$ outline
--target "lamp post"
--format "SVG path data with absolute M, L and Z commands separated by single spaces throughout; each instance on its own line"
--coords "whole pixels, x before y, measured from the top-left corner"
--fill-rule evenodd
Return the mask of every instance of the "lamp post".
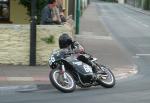
M 80 24 L 80 0 L 77 0 L 76 3 L 76 34 L 79 34 Z
M 90 4 L 90 0 L 88 0 L 88 4 Z
M 35 0 L 31 0 L 31 17 L 30 32 L 30 66 L 35 66 L 36 64 L 36 5 L 37 1 Z

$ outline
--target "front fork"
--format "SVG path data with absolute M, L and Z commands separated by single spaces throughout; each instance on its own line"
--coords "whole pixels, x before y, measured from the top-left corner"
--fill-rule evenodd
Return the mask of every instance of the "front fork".
M 103 72 L 105 72 L 105 71 L 104 67 L 100 65 L 99 67 L 98 64 L 96 62 L 97 60 L 93 61 L 91 61 L 92 63 L 95 67 L 95 69 L 98 68 Z
M 63 63 L 61 66 L 61 68 L 60 72 L 64 79 L 67 79 L 67 77 L 65 72 L 65 70 L 66 72 L 65 67 Z

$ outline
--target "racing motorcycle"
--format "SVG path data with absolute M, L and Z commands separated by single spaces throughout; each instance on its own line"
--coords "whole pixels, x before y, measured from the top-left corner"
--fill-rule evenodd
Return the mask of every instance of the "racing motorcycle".
M 49 65 L 52 70 L 50 71 L 49 78 L 53 86 L 57 89 L 62 92 L 67 93 L 73 92 L 76 88 L 76 86 L 78 86 L 82 88 L 87 88 L 93 86 L 98 86 L 100 85 L 106 88 L 112 88 L 115 84 L 115 79 L 114 75 L 110 69 L 103 65 L 97 63 L 97 58 L 95 58 L 89 54 L 85 53 L 85 52 L 79 55 L 72 52 L 70 52 L 67 50 L 61 49 L 57 49 L 59 50 L 53 50 L 53 51 L 50 56 L 49 61 Z M 83 62 L 77 58 L 80 56 L 85 56 L 91 62 L 93 66 L 91 66 L 84 62 Z M 96 69 L 96 73 L 95 71 L 94 73 L 93 67 L 95 67 L 94 69 Z

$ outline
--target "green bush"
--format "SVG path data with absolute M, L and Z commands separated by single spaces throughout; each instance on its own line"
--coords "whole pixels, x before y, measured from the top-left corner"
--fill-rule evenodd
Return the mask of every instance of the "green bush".
M 48 44 L 54 44 L 55 42 L 55 37 L 53 35 L 49 35 L 51 36 L 43 38 L 41 40 Z
M 37 0 L 37 23 L 39 24 L 40 23 L 41 13 L 41 12 L 43 8 L 47 3 L 48 0 Z M 30 17 L 31 15 L 31 0 L 20 0 L 19 3 L 25 7 L 26 7 L 28 11 L 27 13 Z
M 142 9 L 147 10 L 149 10 L 150 8 L 149 2 L 150 2 L 149 0 L 142 0 Z
M 150 0 L 149 2 L 149 11 L 150 9 Z

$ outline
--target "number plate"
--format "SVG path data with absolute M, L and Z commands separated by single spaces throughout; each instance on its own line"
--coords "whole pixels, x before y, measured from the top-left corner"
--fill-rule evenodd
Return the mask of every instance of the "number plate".
M 55 63 L 55 59 L 53 55 L 49 58 L 49 63 L 51 66 L 54 61 Z
M 84 65 L 84 69 L 87 73 L 91 72 L 89 73 L 93 72 L 91 67 L 87 65 Z

